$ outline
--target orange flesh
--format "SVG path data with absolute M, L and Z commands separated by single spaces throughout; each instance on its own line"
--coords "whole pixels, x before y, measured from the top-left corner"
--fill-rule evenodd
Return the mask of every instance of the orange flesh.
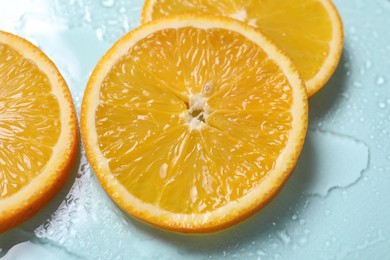
M 332 40 L 332 24 L 324 7 L 318 0 L 273 0 L 271 1 L 265 0 L 181 0 L 157 0 L 153 6 L 152 20 L 169 15 L 188 13 L 205 13 L 213 15 L 220 15 L 229 16 L 240 20 L 259 28 L 283 49 L 284 49 L 293 60 L 301 74 L 304 80 L 310 80 L 320 71 L 330 50 L 329 42 Z
M 133 45 L 108 73 L 101 87 L 100 100 L 96 113 L 96 125 L 99 147 L 103 155 L 108 159 L 110 170 L 118 181 L 134 196 L 145 202 L 175 213 L 202 213 L 220 208 L 228 202 L 242 197 L 254 188 L 274 166 L 276 160 L 286 144 L 292 123 L 291 107 L 292 103 L 292 88 L 280 69 L 261 48 L 238 33 L 221 29 L 210 29 L 206 30 L 187 27 L 179 29 L 165 29 L 154 33 Z
M 52 147 L 57 143 L 60 133 L 61 126 L 59 105 L 55 96 L 50 94 L 51 86 L 47 76 L 32 62 L 25 58 L 14 49 L 9 46 L 4 44 L 0 44 L 0 198 L 4 199 L 14 194 L 27 184 L 36 176 L 41 173 L 44 167 L 50 158 L 52 153 Z

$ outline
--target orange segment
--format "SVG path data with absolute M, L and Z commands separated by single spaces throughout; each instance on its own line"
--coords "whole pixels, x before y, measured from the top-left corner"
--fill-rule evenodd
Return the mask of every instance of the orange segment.
M 231 19 L 199 16 L 186 16 L 169 18 L 145 25 L 131 32 L 116 43 L 97 65 L 89 81 L 83 101 L 81 117 L 81 128 L 87 156 L 98 178 L 110 196 L 127 212 L 152 224 L 175 231 L 197 233 L 216 231 L 240 221 L 260 208 L 274 196 L 289 175 L 302 147 L 307 123 L 307 98 L 304 86 L 290 60 L 260 33 L 251 27 Z
M 166 16 L 187 13 L 218 15 L 228 16 L 244 22 L 260 29 L 284 50 L 293 60 L 306 83 L 309 96 L 311 96 L 325 84 L 334 71 L 340 58 L 343 42 L 343 34 L 342 23 L 335 7 L 330 0 L 276 0 L 272 1 L 260 0 L 251 0 L 247 1 L 239 0 L 154 0 L 146 0 L 142 15 L 142 22 L 146 22 Z
M 77 141 L 76 118 L 69 91 L 64 81 L 52 62 L 37 48 L 21 38 L 0 31 L 0 154 L 0 233 L 19 224 L 33 215 L 49 201 L 64 183 L 74 159 Z

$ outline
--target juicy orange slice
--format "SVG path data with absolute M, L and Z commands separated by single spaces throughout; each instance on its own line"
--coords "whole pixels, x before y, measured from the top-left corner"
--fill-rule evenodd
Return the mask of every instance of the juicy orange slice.
M 310 97 L 319 90 L 328 80 L 333 73 L 340 59 L 343 43 L 343 30 L 341 20 L 335 7 L 330 0 L 234 0 L 146 0 L 142 15 L 142 21 L 145 22 L 172 14 L 193 13 L 205 13 L 215 15 L 229 16 L 261 29 L 264 33 L 277 43 L 293 60 L 306 83 L 308 93 Z
M 3 232 L 21 223 L 33 215 L 47 203 L 63 185 L 68 175 L 76 155 L 77 143 L 77 121 L 70 93 L 64 80 L 55 66 L 44 53 L 27 41 L 14 35 L 0 31 L 0 232 Z
M 128 34 L 118 41 L 99 62 L 89 80 L 82 104 L 81 121 L 81 130 L 87 156 L 98 178 L 109 195 L 127 212 L 147 222 L 166 229 L 180 232 L 201 233 L 214 231 L 227 227 L 244 219 L 263 206 L 275 195 L 292 171 L 302 147 L 307 123 L 307 98 L 304 85 L 291 61 L 273 44 L 254 28 L 232 19 L 203 16 L 181 16 L 164 19 L 144 25 Z

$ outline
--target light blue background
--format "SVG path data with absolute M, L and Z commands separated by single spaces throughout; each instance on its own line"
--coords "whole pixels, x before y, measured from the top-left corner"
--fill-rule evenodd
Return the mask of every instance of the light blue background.
M 148 226 L 129 217 L 118 209 L 105 193 L 92 173 L 82 152 L 69 180 L 56 199 L 31 220 L 19 227 L 0 236 L 0 255 L 7 259 L 129 259 L 152 258 L 167 259 L 190 258 L 291 259 L 390 259 L 390 39 L 390 0 L 336 0 L 336 4 L 339 10 L 345 26 L 345 46 L 339 67 L 330 82 L 310 100 L 310 127 L 302 156 L 292 177 L 276 199 L 262 211 L 247 221 L 229 230 L 217 234 L 205 236 L 184 236 L 164 232 Z M 98 60 L 112 44 L 126 32 L 138 26 L 143 0 L 129 0 L 0 0 L 0 29 L 12 32 L 28 39 L 37 45 L 52 58 L 69 84 L 78 112 L 85 86 L 91 71 Z

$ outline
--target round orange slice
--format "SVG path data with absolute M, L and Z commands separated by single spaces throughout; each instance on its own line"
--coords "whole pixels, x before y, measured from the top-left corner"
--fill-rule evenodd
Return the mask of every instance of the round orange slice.
M 58 192 L 67 179 L 77 151 L 77 120 L 70 93 L 64 80 L 51 60 L 39 49 L 27 41 L 15 35 L 0 31 L 0 233 L 15 227 L 35 214 Z
M 343 43 L 343 31 L 342 22 L 336 8 L 330 0 L 234 0 L 210 0 L 206 1 L 194 0 L 146 0 L 142 14 L 142 23 L 169 15 L 174 15 L 186 13 L 203 13 L 227 16 L 240 20 L 260 29 L 284 50 L 293 60 L 306 83 L 308 95 L 311 96 L 324 86 L 335 70 L 341 55 Z
M 106 191 L 119 206 L 132 215 L 154 225 L 173 231 L 189 233 L 213 232 L 230 226 L 243 220 L 265 205 L 276 194 L 291 173 L 303 145 L 307 124 L 307 98 L 304 84 L 290 59 L 264 36 L 254 28 L 232 19 L 190 15 L 163 19 L 146 24 L 124 36 L 104 55 L 91 75 L 83 99 L 81 117 L 81 130 L 87 156 L 94 171 Z

